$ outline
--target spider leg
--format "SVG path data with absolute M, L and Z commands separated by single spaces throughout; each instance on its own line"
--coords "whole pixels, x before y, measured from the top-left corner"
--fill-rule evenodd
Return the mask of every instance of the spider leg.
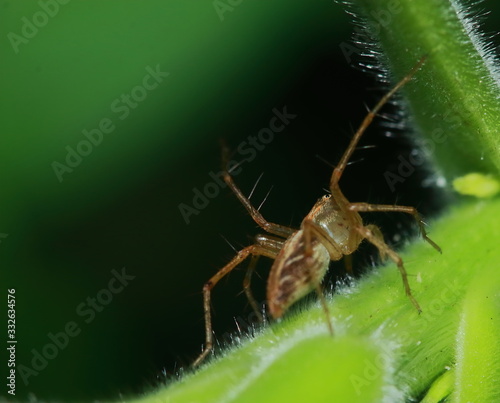
M 202 362 L 212 349 L 213 345 L 213 337 L 211 315 L 211 307 L 210 303 L 211 299 L 211 291 L 219 281 L 236 267 L 249 256 L 265 256 L 273 258 L 275 253 L 258 244 L 254 244 L 239 251 L 235 257 L 206 282 L 203 288 L 204 314 L 206 339 L 204 348 L 202 352 L 193 363 L 194 368 Z
M 404 289 L 406 294 L 412 303 L 419 313 L 422 311 L 417 301 L 413 296 L 408 282 L 407 273 L 404 267 L 403 262 L 400 256 L 385 243 L 373 230 L 373 228 L 362 226 L 356 227 L 356 229 L 365 239 L 377 247 L 381 256 L 385 255 L 395 262 L 400 272 L 403 282 Z
M 426 241 L 440 253 L 442 253 L 441 248 L 432 240 L 428 237 L 425 228 L 424 221 L 419 213 L 416 208 L 409 206 L 387 205 L 377 205 L 365 203 L 350 203 L 348 207 L 349 211 L 364 212 L 400 212 L 409 214 L 413 216 L 419 226 L 420 231 L 425 241 Z

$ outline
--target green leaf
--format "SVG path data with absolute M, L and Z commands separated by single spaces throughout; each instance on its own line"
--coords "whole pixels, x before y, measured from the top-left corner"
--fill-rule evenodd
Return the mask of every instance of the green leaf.
M 461 315 L 457 346 L 457 373 L 454 398 L 457 402 L 477 401 L 486 402 L 500 401 L 500 391 L 498 384 L 500 377 L 500 284 L 498 280 L 498 265 L 485 265 L 479 270 L 473 282 L 468 288 Z
M 405 261 L 414 295 L 424 311 L 419 315 L 404 293 L 400 276 L 396 267 L 392 264 L 381 268 L 360 280 L 353 287 L 346 287 L 329 299 L 336 335 L 329 338 L 323 312 L 318 303 L 286 316 L 283 321 L 266 326 L 254 337 L 244 337 L 241 346 L 208 363 L 198 371 L 140 401 L 145 403 L 159 401 L 192 402 L 267 401 L 274 401 L 280 396 L 316 396 L 319 401 L 335 401 L 342 398 L 346 401 L 401 401 L 403 396 L 419 397 L 434 381 L 456 363 L 458 370 L 457 380 L 467 377 L 472 370 L 478 379 L 489 379 L 492 386 L 500 370 L 497 343 L 500 309 L 494 290 L 500 289 L 500 272 L 495 270 L 500 255 L 497 247 L 500 229 L 493 218 L 500 214 L 500 200 L 456 206 L 447 216 L 432 224 L 433 237 L 443 249 L 442 256 L 423 241 L 413 243 L 401 256 Z M 467 395 L 470 401 L 492 401 L 477 399 L 472 396 L 484 396 L 481 382 L 467 382 Z M 468 343 L 473 343 L 484 330 L 488 333 L 481 336 L 483 349 L 493 346 L 493 351 L 477 350 L 467 353 Z M 488 282 L 491 292 L 484 294 L 478 282 Z M 464 328 L 463 315 L 478 318 Z M 481 313 L 486 296 L 489 300 L 488 310 Z M 468 370 L 470 361 L 475 365 Z
M 421 403 L 436 403 L 444 401 L 453 391 L 455 373 L 454 369 L 447 369 L 444 373 L 433 382 L 431 386 L 422 400 Z

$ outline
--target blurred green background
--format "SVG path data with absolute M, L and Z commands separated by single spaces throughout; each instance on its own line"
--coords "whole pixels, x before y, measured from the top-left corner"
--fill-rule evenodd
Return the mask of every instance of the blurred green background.
M 142 392 L 172 376 L 196 357 L 204 340 L 201 290 L 203 283 L 235 253 L 221 235 L 237 248 L 249 244 L 258 229 L 226 188 L 186 224 L 178 208 L 181 202 L 193 206 L 194 188 L 202 190 L 220 168 L 219 138 L 224 138 L 233 149 L 268 125 L 275 108 L 297 115 L 252 161 L 244 164 L 236 180 L 247 194 L 261 173 L 265 173 L 252 198 L 258 205 L 272 185 L 273 189 L 261 211 L 269 220 L 297 226 L 327 185 L 331 168 L 315 155 L 335 164 L 365 112 L 364 102 L 370 105 L 381 93 L 374 77 L 355 68 L 362 57 L 356 54 L 348 63 L 339 45 L 350 42 L 353 28 L 341 5 L 330 1 L 154 1 L 0 0 L 0 189 L 0 251 L 0 300 L 6 301 L 7 288 L 16 288 L 17 364 L 31 368 L 34 352 L 47 351 L 50 334 L 58 334 L 72 321 L 81 332 L 24 383 L 18 372 L 16 397 L 66 400 L 108 398 Z M 437 214 L 443 205 L 442 192 L 424 184 L 427 173 L 421 168 L 392 192 L 385 181 L 384 171 L 397 169 L 398 156 L 410 154 L 412 147 L 401 131 L 377 123 L 361 143 L 377 147 L 358 151 L 355 157 L 363 160 L 349 168 L 341 184 L 351 200 L 416 205 L 426 216 Z M 241 292 L 242 270 L 236 271 L 215 290 L 214 301 L 216 334 L 237 330 L 232 317 L 250 313 Z M 104 118 L 112 127 L 92 149 L 78 148 L 85 155 L 66 173 L 56 176 L 53 161 L 66 165 L 68 147 L 76 151 L 86 132 L 98 128 Z M 395 245 L 404 242 L 396 235 L 413 233 L 406 217 L 381 215 L 370 220 L 383 225 L 385 234 Z M 123 269 L 135 279 L 115 295 L 105 291 L 115 271 Z M 491 0 L 481 6 L 494 12 L 485 21 L 487 33 L 498 30 L 500 7 Z M 88 298 L 111 296 L 113 301 L 93 309 L 96 317 L 82 315 L 81 304 L 88 304 Z M 253 288 L 262 301 L 268 265 L 264 264 Z M 169 73 L 152 89 L 151 69 Z M 7 376 L 7 357 L 3 347 L 0 354 L 0 377 Z M 369 251 L 355 260 L 358 268 L 371 261 Z M 6 302 L 0 304 L 0 318 L 6 318 Z M 3 385 L 0 397 L 8 397 Z M 2 339 L 7 325 L 1 325 Z

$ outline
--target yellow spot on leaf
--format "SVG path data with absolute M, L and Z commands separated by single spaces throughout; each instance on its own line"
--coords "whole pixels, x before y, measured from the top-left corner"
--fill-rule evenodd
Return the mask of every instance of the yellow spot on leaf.
M 487 198 L 496 195 L 500 190 L 500 183 L 497 179 L 490 175 L 486 175 L 478 173 L 471 173 L 453 180 L 453 186 L 456 191 L 461 194 L 475 196 L 479 198 Z

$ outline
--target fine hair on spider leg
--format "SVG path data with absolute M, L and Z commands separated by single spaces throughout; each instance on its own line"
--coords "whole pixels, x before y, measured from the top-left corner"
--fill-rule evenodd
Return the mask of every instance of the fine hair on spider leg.
M 415 207 L 392 205 L 379 205 L 364 203 L 350 203 L 340 189 L 339 182 L 361 137 L 382 107 L 400 88 L 406 84 L 421 67 L 425 60 L 423 56 L 404 78 L 400 81 L 370 110 L 353 136 L 339 163 L 334 167 L 330 180 L 329 193 L 319 199 L 304 218 L 299 228 L 293 228 L 267 221 L 244 194 L 235 183 L 231 174 L 227 169 L 229 150 L 225 144 L 222 145 L 223 178 L 226 184 L 236 196 L 255 222 L 266 234 L 256 235 L 254 243 L 237 252 L 233 259 L 210 278 L 203 288 L 205 328 L 205 345 L 203 351 L 194 362 L 194 366 L 199 365 L 211 351 L 214 346 L 210 303 L 212 290 L 220 280 L 249 257 L 251 257 L 243 285 L 243 289 L 258 317 L 262 317 L 250 289 L 252 273 L 255 271 L 258 257 L 264 256 L 273 260 L 267 283 L 267 304 L 270 315 L 275 319 L 280 318 L 290 306 L 312 291 L 316 291 L 325 315 L 328 330 L 333 336 L 333 327 L 327 304 L 321 288 L 321 283 L 328 269 L 330 261 L 337 261 L 345 257 L 349 260 L 351 254 L 357 250 L 360 243 L 365 239 L 377 248 L 382 259 L 388 258 L 395 262 L 401 275 L 406 295 L 419 313 L 421 309 L 410 288 L 407 274 L 400 256 L 386 244 L 379 228 L 373 225 L 364 225 L 359 213 L 380 212 L 401 212 L 411 215 L 416 220 L 424 240 L 441 253 L 439 246 L 428 237 L 421 217 Z

